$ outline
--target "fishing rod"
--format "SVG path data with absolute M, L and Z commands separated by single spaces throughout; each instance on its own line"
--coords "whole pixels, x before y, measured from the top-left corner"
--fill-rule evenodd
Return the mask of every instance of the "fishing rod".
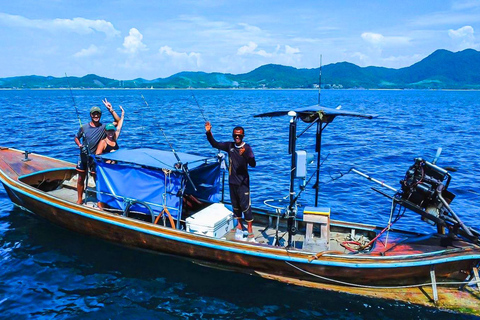
M 198 102 L 198 101 L 193 93 L 193 91 L 191 91 L 192 95 L 192 96 L 194 99 L 198 107 L 205 122 L 207 122 L 207 120 L 203 112 L 203 110 Z
M 143 148 L 143 144 L 145 136 L 144 131 L 145 126 L 144 125 L 144 117 L 140 115 L 141 121 L 141 134 L 142 140 L 141 138 L 141 143 L 140 147 Z M 133 82 L 135 86 L 136 88 L 137 86 L 137 85 L 135 81 L 133 81 Z M 142 98 L 144 99 L 145 102 L 145 99 L 142 94 Z M 147 107 L 149 107 L 149 106 L 146 102 Z
M 167 137 L 162 127 L 160 125 L 159 128 L 162 133 L 172 152 L 177 160 L 177 164 L 174 166 L 178 169 L 181 169 L 186 176 L 195 191 L 197 191 L 197 189 L 191 178 L 189 173 L 188 168 L 185 164 L 183 164 L 168 138 Z M 149 107 L 149 105 L 145 98 L 144 97 L 142 93 L 141 96 L 143 100 L 147 107 Z
M 79 113 L 78 108 L 76 104 L 76 102 L 74 98 L 70 83 L 69 82 L 68 77 L 66 72 L 65 74 L 67 83 L 69 87 L 69 89 L 72 101 L 76 111 L 77 118 L 79 122 L 80 127 L 83 127 L 82 124 Z M 82 133 L 83 135 L 83 130 Z
M 84 190 L 85 194 L 85 202 L 87 199 L 88 180 L 90 165 L 89 167 L 90 157 L 90 150 L 88 140 L 86 135 L 84 132 L 78 108 L 75 99 L 73 95 L 72 89 L 66 72 L 65 71 L 66 80 L 69 87 L 70 95 L 73 102 L 74 107 L 75 107 L 77 118 L 79 122 L 80 130 L 81 134 L 80 138 L 83 138 L 82 148 L 81 149 L 81 153 L 85 154 L 87 156 L 86 177 L 86 186 Z
M 203 118 L 206 124 L 208 121 L 204 114 L 203 109 L 200 105 L 193 92 L 193 90 L 190 90 L 193 98 L 194 98 L 195 101 L 197 106 L 198 107 Z M 224 188 L 225 180 L 225 170 L 221 170 L 223 171 L 222 184 L 222 191 L 221 200 L 223 203 L 224 199 L 224 195 L 225 187 Z M 220 161 L 225 161 L 222 154 L 222 157 Z M 221 153 L 217 154 L 220 155 Z

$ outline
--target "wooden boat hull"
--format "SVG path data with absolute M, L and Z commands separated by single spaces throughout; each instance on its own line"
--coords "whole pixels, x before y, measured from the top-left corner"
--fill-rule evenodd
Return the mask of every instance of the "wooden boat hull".
M 438 282 L 453 282 L 464 281 L 480 263 L 480 247 L 460 242 L 458 248 L 425 253 L 409 250 L 408 244 L 403 245 L 404 255 L 394 251 L 381 255 L 380 251 L 369 254 L 350 254 L 327 252 L 317 256 L 311 253 L 296 249 L 289 249 L 262 244 L 254 244 L 241 241 L 230 241 L 195 234 L 121 216 L 71 202 L 55 197 L 24 182 L 20 177 L 44 170 L 58 170 L 62 175 L 72 171 L 73 164 L 36 155 L 30 155 L 31 162 L 22 162 L 22 152 L 11 149 L 0 149 L 0 180 L 13 203 L 55 224 L 74 231 L 127 246 L 186 258 L 211 265 L 252 274 L 257 274 L 277 280 L 292 279 L 300 283 L 317 283 L 329 286 L 339 286 L 360 294 L 366 286 L 387 287 L 395 287 L 408 285 L 421 286 L 430 286 L 432 269 Z

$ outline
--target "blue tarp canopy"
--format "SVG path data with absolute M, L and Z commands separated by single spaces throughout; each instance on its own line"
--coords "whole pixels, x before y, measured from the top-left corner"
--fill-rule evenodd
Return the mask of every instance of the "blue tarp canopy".
M 146 148 L 141 148 L 137 149 L 121 149 L 107 154 L 95 156 L 100 159 L 127 163 L 159 169 L 166 169 L 180 171 L 175 168 L 175 164 L 178 162 L 173 152 Z M 180 152 L 176 152 L 183 164 L 188 164 L 188 169 L 193 169 L 208 161 L 211 162 L 217 158 L 199 156 Z
M 190 194 L 198 198 L 215 202 L 221 199 L 220 162 L 217 157 L 205 157 L 183 153 L 177 153 L 183 164 L 187 165 L 190 176 L 198 191 L 195 191 L 181 169 L 174 166 L 178 162 L 173 152 L 144 148 L 139 149 L 123 149 L 107 154 L 96 156 L 97 172 L 97 194 L 98 200 L 114 208 L 124 210 L 129 201 L 133 200 L 142 202 L 150 207 L 158 216 L 166 207 L 174 219 L 178 218 L 182 208 L 182 198 L 185 193 Z M 130 210 L 149 212 L 144 205 L 135 204 Z

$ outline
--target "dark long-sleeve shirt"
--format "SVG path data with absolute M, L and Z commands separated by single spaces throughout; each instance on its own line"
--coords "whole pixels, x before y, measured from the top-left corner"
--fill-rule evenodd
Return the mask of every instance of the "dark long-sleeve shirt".
M 249 182 L 248 165 L 255 168 L 256 163 L 253 151 L 249 145 L 245 143 L 242 148 L 245 148 L 244 154 L 240 155 L 240 148 L 237 147 L 234 142 L 217 142 L 213 137 L 212 132 L 207 132 L 206 134 L 209 142 L 213 147 L 223 151 L 227 152 L 229 157 L 229 185 L 244 185 L 249 186 Z

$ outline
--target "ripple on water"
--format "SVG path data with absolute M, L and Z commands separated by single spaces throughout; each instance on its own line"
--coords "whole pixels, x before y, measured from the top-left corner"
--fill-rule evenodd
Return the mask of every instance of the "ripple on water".
M 107 319 L 111 318 L 164 319 L 298 319 L 309 318 L 352 319 L 452 319 L 452 314 L 425 308 L 291 286 L 246 275 L 205 268 L 182 260 L 123 248 L 52 226 L 48 223 L 12 206 L 4 190 L 0 189 L 0 313 L 3 318 Z M 478 128 L 476 110 L 480 109 L 480 92 L 327 90 L 322 93 L 322 104 L 331 107 L 342 105 L 343 109 L 381 115 L 376 120 L 337 119 L 326 128 L 323 135 L 320 204 L 331 207 L 332 218 L 386 225 L 391 202 L 370 189 L 372 185 L 361 177 L 351 174 L 340 176 L 355 167 L 395 187 L 415 157 L 433 158 L 438 147 L 444 148 L 439 165 L 456 167 L 450 188 L 457 196 L 452 205 L 466 223 L 479 229 L 480 165 L 478 158 Z M 237 125 L 245 126 L 246 141 L 252 145 L 259 166 L 251 171 L 253 205 L 262 206 L 265 199 L 288 196 L 290 157 L 287 153 L 288 137 L 288 117 L 268 118 L 252 118 L 256 114 L 281 109 L 288 110 L 317 103 L 316 91 L 270 90 L 196 90 L 195 94 L 208 120 L 212 122 L 215 138 L 220 141 L 231 140 L 231 129 Z M 143 93 L 150 107 L 145 106 L 139 92 L 130 90 L 72 90 L 83 121 L 88 121 L 88 110 L 106 97 L 116 108 L 120 103 L 126 109 L 126 119 L 119 143 L 122 148 L 145 147 L 170 148 L 157 127 L 162 127 L 176 151 L 216 155 L 204 137 L 203 119 L 189 91 L 150 90 Z M 67 89 L 42 91 L 0 91 L 0 145 L 41 153 L 75 163 L 78 151 L 72 140 L 79 124 Z M 419 224 L 419 216 L 408 213 L 396 226 L 411 229 L 411 224 L 423 231 L 432 230 L 428 225 Z M 311 149 L 315 142 L 314 134 L 306 133 L 298 142 L 299 148 Z M 314 190 L 308 187 L 300 200 L 306 205 L 314 202 Z M 12 122 L 18 128 L 28 127 L 29 131 L 11 129 Z M 54 114 L 59 121 L 51 122 L 50 114 Z M 467 319 L 472 317 L 455 315 L 455 319 Z M 108 115 L 104 114 L 103 122 L 110 122 Z

